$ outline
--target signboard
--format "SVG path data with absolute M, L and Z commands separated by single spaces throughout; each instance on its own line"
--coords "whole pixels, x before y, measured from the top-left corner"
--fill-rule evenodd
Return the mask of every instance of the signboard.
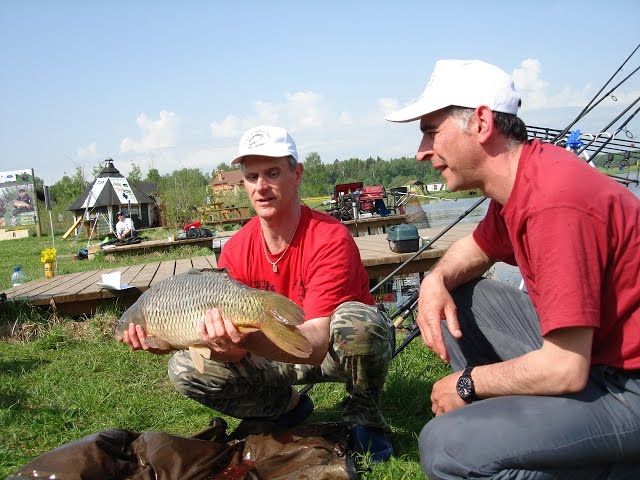
M 115 192 L 119 199 L 121 204 L 129 204 L 127 203 L 137 204 L 138 202 L 126 178 L 110 177 L 110 180 Z
M 83 203 L 82 208 L 93 208 L 100 194 L 104 188 L 112 188 L 118 199 L 120 204 L 129 204 L 127 203 L 137 204 L 137 200 L 131 189 L 128 180 L 125 178 L 113 177 L 107 177 L 103 178 L 97 178 L 92 186 L 91 191 Z
M 33 169 L 17 170 L 0 172 L 0 228 L 8 228 L 26 226 L 38 225 L 38 218 L 34 182 Z

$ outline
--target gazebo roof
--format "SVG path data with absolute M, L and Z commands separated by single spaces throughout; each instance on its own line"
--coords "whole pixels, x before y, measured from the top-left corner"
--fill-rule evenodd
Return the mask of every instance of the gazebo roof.
M 134 184 L 130 184 L 126 178 L 121 174 L 113 164 L 113 160 L 109 158 L 105 160 L 105 166 L 96 178 L 93 184 L 88 187 L 68 208 L 68 210 L 77 210 L 87 208 L 92 208 L 106 206 L 118 206 L 125 205 L 129 203 L 133 205 L 150 203 L 154 203 L 150 197 Z

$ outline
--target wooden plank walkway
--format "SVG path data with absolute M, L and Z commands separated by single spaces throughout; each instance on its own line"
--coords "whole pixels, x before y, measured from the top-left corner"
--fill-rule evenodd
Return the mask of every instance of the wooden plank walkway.
M 212 254 L 207 256 L 195 257 L 187 259 L 172 260 L 82 272 L 55 276 L 51 279 L 42 279 L 31 281 L 14 288 L 5 291 L 8 301 L 12 298 L 20 298 L 35 306 L 50 307 L 61 313 L 72 315 L 91 315 L 102 305 L 117 304 L 120 308 L 125 308 L 132 304 L 139 296 L 151 286 L 174 275 L 185 272 L 192 268 L 215 268 L 217 264 L 216 256 Z M 133 288 L 118 291 L 102 287 L 96 284 L 102 279 L 102 274 L 114 272 L 121 271 L 121 284 L 132 284 Z
M 48 279 L 35 280 L 5 291 L 7 299 L 20 298 L 35 306 L 51 307 L 62 313 L 72 315 L 92 315 L 100 305 L 117 304 L 121 309 L 129 306 L 149 287 L 170 277 L 187 271 L 191 268 L 215 268 L 217 264 L 216 254 L 185 259 L 172 260 L 61 275 Z M 360 251 L 361 259 L 371 279 L 377 279 L 386 276 L 415 253 L 395 253 L 390 250 L 386 234 L 358 236 L 354 240 Z M 404 267 L 399 274 L 422 272 L 429 270 L 444 253 L 455 240 L 472 232 L 477 224 L 458 224 L 452 228 L 429 248 Z M 121 283 L 132 284 L 134 288 L 118 291 L 106 289 L 95 283 L 101 281 L 101 275 L 114 271 L 121 271 Z M 444 229 L 439 228 L 419 229 L 419 236 L 433 238 Z

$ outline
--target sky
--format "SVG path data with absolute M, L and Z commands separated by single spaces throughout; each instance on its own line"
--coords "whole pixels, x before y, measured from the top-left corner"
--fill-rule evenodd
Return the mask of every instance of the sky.
M 417 123 L 397 124 L 384 121 L 384 115 L 413 101 L 420 96 L 438 58 L 483 59 L 512 74 L 524 103 L 518 115 L 529 125 L 562 129 L 569 124 L 607 82 L 640 43 L 640 4 L 637 0 L 581 1 L 519 1 L 339 0 L 311 1 L 99 0 L 0 0 L 0 171 L 29 168 L 49 186 L 82 167 L 88 180 L 93 180 L 92 169 L 110 157 L 125 176 L 134 162 L 144 174 L 152 167 L 164 175 L 181 168 L 197 168 L 208 174 L 234 158 L 242 132 L 259 124 L 287 127 L 296 142 L 301 160 L 314 151 L 326 163 L 353 158 L 414 156 L 420 137 Z M 596 134 L 640 95 L 640 73 L 635 74 L 573 128 Z M 605 93 L 640 65 L 640 49 L 606 87 Z M 640 114 L 627 125 L 626 135 L 640 139 Z

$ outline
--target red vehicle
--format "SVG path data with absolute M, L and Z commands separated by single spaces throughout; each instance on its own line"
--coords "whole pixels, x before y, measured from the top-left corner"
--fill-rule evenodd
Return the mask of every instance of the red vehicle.
M 387 206 L 386 202 L 387 196 L 386 189 L 382 186 L 363 186 L 363 182 L 353 182 L 351 183 L 341 184 L 335 185 L 333 194 L 332 207 L 327 213 L 342 221 L 353 220 L 362 217 L 367 217 L 376 215 L 383 216 L 388 216 L 391 209 L 395 214 L 395 208 Z

